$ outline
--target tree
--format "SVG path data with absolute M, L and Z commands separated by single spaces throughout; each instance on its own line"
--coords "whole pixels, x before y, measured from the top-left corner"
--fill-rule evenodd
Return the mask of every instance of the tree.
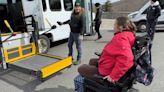
M 104 5 L 102 5 L 103 10 L 106 12 L 112 11 L 111 10 L 112 5 L 110 1 L 111 0 L 107 0 Z

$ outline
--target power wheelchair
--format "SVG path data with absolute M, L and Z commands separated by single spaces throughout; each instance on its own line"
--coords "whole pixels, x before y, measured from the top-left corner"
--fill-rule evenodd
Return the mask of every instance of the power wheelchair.
M 84 92 L 126 92 L 130 89 L 132 88 L 133 84 L 135 84 L 136 83 L 135 76 L 134 76 L 131 74 L 135 71 L 136 67 L 136 64 L 134 64 L 122 78 L 120 78 L 120 80 L 114 84 L 111 83 L 106 80 L 103 80 L 103 77 L 99 75 L 94 75 L 94 78 L 99 81 L 95 81 L 84 77 Z M 136 63 L 136 62 L 145 51 L 145 47 L 146 47 L 149 41 L 149 39 L 147 35 L 148 34 L 143 34 L 141 35 L 136 37 L 136 40 L 134 45 L 132 49 L 134 56 L 134 63 Z M 98 56 L 101 56 L 101 53 L 96 52 L 94 53 Z

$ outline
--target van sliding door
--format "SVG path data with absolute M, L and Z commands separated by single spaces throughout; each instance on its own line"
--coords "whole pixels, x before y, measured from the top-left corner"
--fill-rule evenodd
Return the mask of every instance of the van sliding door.
M 53 35 L 52 40 L 52 41 L 56 41 L 64 39 L 69 37 L 70 28 L 69 25 L 65 25 L 59 26 L 57 23 L 57 21 L 59 21 L 63 22 L 69 20 L 70 18 L 73 7 L 73 3 L 72 0 L 46 0 L 46 5 L 47 9 L 44 11 L 43 16 L 44 14 L 44 19 L 47 18 L 48 20 L 51 24 L 52 25 L 57 25 L 57 28 L 49 32 Z M 50 25 L 45 21 L 44 20 L 45 27 L 46 28 L 50 28 Z

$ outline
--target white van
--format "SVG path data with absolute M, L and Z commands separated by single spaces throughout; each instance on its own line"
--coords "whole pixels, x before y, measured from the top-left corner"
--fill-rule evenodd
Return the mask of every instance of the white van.
M 138 30 L 143 32 L 146 31 L 146 12 L 149 6 L 150 6 L 150 2 L 147 3 L 138 11 L 133 12 L 128 15 L 131 19 L 136 25 L 138 29 Z M 162 8 L 161 12 L 161 16 L 158 18 L 158 22 L 156 28 L 158 30 L 164 30 L 164 0 L 159 0 L 161 8 Z
M 7 13 L 0 14 L 2 16 L 7 19 L 12 26 L 13 30 L 16 26 L 15 32 L 16 31 L 22 31 L 22 29 L 17 29 L 16 25 L 21 23 L 18 23 L 17 19 L 19 20 L 18 16 L 20 17 L 22 16 L 20 15 L 25 16 L 33 15 L 38 23 L 39 33 L 41 35 L 40 38 L 40 42 L 44 43 L 43 44 L 40 48 L 42 51 L 40 52 L 47 52 L 50 47 L 51 42 L 53 42 L 65 39 L 69 37 L 70 29 L 69 25 L 58 26 L 57 21 L 62 21 L 60 22 L 68 21 L 66 20 L 70 19 L 71 14 L 74 7 L 74 2 L 77 0 L 1 0 L 0 3 L 0 10 Z M 86 24 L 86 34 L 92 34 L 92 9 L 91 0 L 80 0 L 85 10 Z M 56 25 L 57 27 L 57 28 L 50 31 L 45 34 L 42 34 L 46 31 L 50 29 L 52 25 Z M 24 24 L 28 24 L 31 23 L 31 19 L 25 19 L 26 23 Z M 25 30 L 30 31 L 34 30 L 31 28 L 33 27 L 28 26 Z M 3 26 L 1 30 L 7 31 L 5 27 L 4 29 Z M 12 13 L 8 13 L 8 9 L 12 11 Z M 2 21 L 4 19 L 1 17 Z M 1 24 L 5 26 L 2 22 Z M 9 7 L 7 10 L 6 7 Z M 19 12 L 20 10 L 21 12 L 21 13 Z M 48 22 L 46 20 L 47 18 Z M 5 33 L 7 33 L 6 31 Z M 16 12 L 13 12 L 14 11 Z M 21 14 L 18 14 L 19 13 Z

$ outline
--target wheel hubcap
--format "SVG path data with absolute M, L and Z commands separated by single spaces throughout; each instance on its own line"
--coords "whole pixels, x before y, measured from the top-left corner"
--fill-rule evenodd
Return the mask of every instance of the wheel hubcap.
M 141 25 L 140 27 L 140 31 L 143 32 L 147 31 L 146 30 L 146 25 Z
M 42 53 L 46 52 L 46 51 L 48 47 L 48 45 L 46 41 L 47 40 L 41 39 L 38 40 L 39 52 Z

